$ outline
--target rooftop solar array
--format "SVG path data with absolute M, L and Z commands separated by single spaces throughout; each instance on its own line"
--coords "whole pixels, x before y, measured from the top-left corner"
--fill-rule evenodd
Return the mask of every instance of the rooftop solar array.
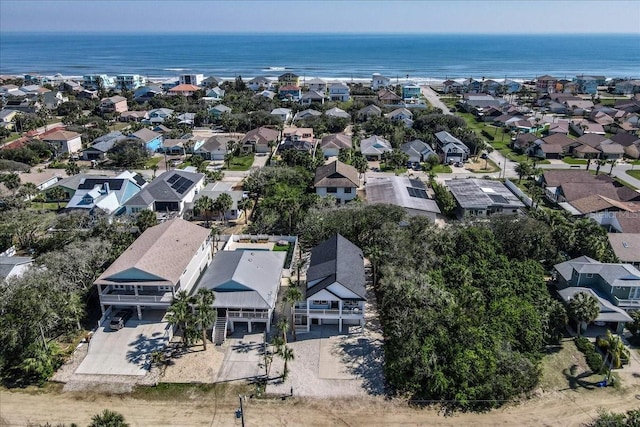
M 409 194 L 412 197 L 424 199 L 426 199 L 429 197 L 424 189 L 411 187 L 406 187 Z
M 182 194 L 194 184 L 194 182 L 187 178 L 180 176 L 176 174 L 169 178 L 168 182 L 171 186 L 177 193 Z

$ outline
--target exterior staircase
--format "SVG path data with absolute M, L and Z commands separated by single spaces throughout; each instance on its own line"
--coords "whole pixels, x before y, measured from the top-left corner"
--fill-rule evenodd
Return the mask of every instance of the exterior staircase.
M 227 317 L 218 317 L 214 325 L 213 332 L 213 343 L 216 345 L 222 345 L 225 341 L 227 330 Z

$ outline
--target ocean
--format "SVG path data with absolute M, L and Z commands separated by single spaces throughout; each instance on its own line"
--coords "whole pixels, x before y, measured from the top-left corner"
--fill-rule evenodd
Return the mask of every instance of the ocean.
M 51 75 L 79 76 L 91 73 L 109 74 L 132 73 L 155 77 L 168 77 L 186 73 L 200 73 L 224 78 L 264 76 L 275 77 L 286 70 L 308 78 L 370 79 L 372 73 L 377 72 L 393 79 L 442 80 L 449 78 L 497 78 L 530 79 L 543 74 L 571 78 L 582 74 L 603 75 L 607 77 L 640 77 L 640 34 L 618 35 L 501 35 L 405 34 L 401 35 L 377 34 L 102 34 L 60 33 L 0 33 L 0 74 L 17 75 L 28 73 Z

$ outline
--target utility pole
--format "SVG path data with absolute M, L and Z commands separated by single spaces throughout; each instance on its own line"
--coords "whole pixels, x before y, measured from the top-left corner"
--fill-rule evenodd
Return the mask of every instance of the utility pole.
M 240 408 L 241 426 L 244 427 L 245 427 L 244 417 L 243 402 L 243 396 L 241 395 L 239 395 Z

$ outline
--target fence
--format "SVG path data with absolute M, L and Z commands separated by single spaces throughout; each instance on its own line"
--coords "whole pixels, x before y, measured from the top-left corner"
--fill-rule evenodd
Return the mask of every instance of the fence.
M 508 179 L 505 179 L 504 185 L 512 192 L 528 207 L 532 207 L 533 203 L 531 198 L 530 198 L 523 192 L 517 187 L 518 186 Z

